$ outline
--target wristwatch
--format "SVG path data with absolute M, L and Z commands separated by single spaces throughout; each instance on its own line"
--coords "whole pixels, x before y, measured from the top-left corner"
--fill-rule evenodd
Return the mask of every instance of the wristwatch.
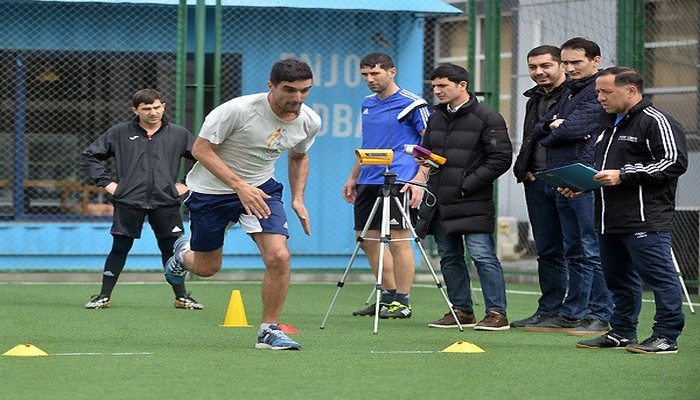
M 627 177 L 627 175 L 625 171 L 625 167 L 621 167 L 623 168 L 620 168 L 620 172 L 619 177 L 622 183 Z

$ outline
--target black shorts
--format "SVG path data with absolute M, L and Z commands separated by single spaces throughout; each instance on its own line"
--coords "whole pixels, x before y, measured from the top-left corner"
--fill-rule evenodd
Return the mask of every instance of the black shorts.
M 114 235 L 121 235 L 136 238 L 140 238 L 144 222 L 147 216 L 150 225 L 155 234 L 156 238 L 177 237 L 184 233 L 183 224 L 179 205 L 155 208 L 156 209 L 146 209 L 129 207 L 117 204 L 114 204 L 113 224 L 110 233 Z
M 369 218 L 372 209 L 378 197 L 380 197 L 380 203 L 369 227 L 370 230 L 381 230 L 381 223 L 383 200 L 381 190 L 383 185 L 371 185 L 363 184 L 356 187 L 357 191 L 354 207 L 354 229 L 357 231 L 362 231 Z M 414 226 L 417 219 L 417 210 L 409 207 L 409 196 L 404 193 L 399 192 L 403 185 L 393 185 L 392 191 L 393 196 L 390 197 L 390 229 L 396 229 L 401 230 L 409 228 L 396 204 L 394 197 L 398 199 L 404 209 L 409 216 L 411 225 Z

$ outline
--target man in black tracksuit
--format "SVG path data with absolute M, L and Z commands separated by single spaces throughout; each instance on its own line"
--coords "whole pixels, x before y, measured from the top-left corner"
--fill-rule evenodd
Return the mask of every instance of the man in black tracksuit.
M 493 195 L 494 181 L 509 169 L 512 158 L 512 148 L 503 116 L 479 103 L 474 95 L 468 92 L 469 74 L 464 68 L 451 64 L 438 66 L 431 74 L 433 92 L 440 102 L 429 119 L 422 146 L 448 159 L 443 166 L 431 172 L 429 167 L 423 165 L 414 180 L 424 181 L 423 176 L 430 177 L 427 183 L 428 190 L 435 195 L 435 201 L 431 203 L 432 196 L 425 197 L 420 209 L 416 230 L 420 236 L 433 234 L 440 256 L 441 270 L 446 283 L 449 298 L 454 307 L 455 315 L 450 312 L 440 319 L 429 323 L 430 328 L 452 328 L 458 326 L 455 316 L 462 326 L 472 326 L 477 330 L 505 330 L 510 328 L 506 315 L 506 294 L 502 267 L 496 255 L 493 237 L 496 216 Z M 464 258 L 465 242 L 478 273 L 485 302 L 486 317 L 476 324 L 471 296 L 469 276 Z
M 180 197 L 187 192 L 187 187 L 177 181 L 181 157 L 192 159 L 191 151 L 194 139 L 189 131 L 183 127 L 169 122 L 164 115 L 165 107 L 160 93 L 151 89 L 137 91 L 132 97 L 132 110 L 136 116 L 133 120 L 115 125 L 100 136 L 81 154 L 81 166 L 94 181 L 110 195 L 114 208 L 113 224 L 111 230 L 113 245 L 105 263 L 100 294 L 93 296 L 85 306 L 90 309 L 108 308 L 111 304 L 111 293 L 124 267 L 128 253 L 132 247 L 135 238 L 140 238 L 143 224 L 146 216 L 156 236 L 164 264 L 171 256 L 173 245 L 176 239 L 183 234 L 183 223 L 180 213 Z M 201 309 L 204 307 L 190 297 L 183 284 L 173 285 L 176 308 Z M 115 161 L 116 177 L 112 177 L 102 162 L 112 157 Z
M 671 244 L 671 228 L 678 177 L 687 170 L 687 160 L 684 129 L 676 120 L 655 108 L 648 98 L 642 96 L 643 80 L 636 70 L 623 67 L 611 67 L 601 72 L 596 80 L 597 97 L 607 113 L 606 127 L 595 147 L 595 166 L 600 172 L 593 178 L 605 185 L 596 192 L 596 225 L 599 235 L 602 264 L 607 284 L 613 295 L 615 306 L 610 323 L 612 330 L 595 339 L 579 342 L 578 348 L 624 348 L 629 352 L 658 354 L 677 353 L 677 339 L 684 326 L 684 315 L 682 311 L 682 287 L 674 265 Z M 641 305 L 643 284 L 653 291 L 656 311 L 652 336 L 637 344 L 637 326 Z

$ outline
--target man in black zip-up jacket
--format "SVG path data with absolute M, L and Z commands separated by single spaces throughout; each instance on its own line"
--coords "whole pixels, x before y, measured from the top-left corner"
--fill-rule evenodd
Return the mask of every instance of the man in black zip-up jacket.
M 568 272 L 568 290 L 559 313 L 534 324 L 525 326 L 524 330 L 540 332 L 565 332 L 572 335 L 596 335 L 606 332 L 613 307 L 611 295 L 606 286 L 600 263 L 599 249 L 594 224 L 594 196 L 592 192 L 587 192 L 576 198 L 570 199 L 557 193 L 555 198 Z M 602 130 L 601 119 L 602 108 L 595 96 L 595 80 L 601 56 L 600 48 L 595 42 L 582 38 L 571 38 L 561 45 L 561 60 L 570 81 L 567 85 L 568 91 L 551 111 L 535 126 L 534 131 L 541 145 L 547 148 L 547 170 L 576 162 L 589 166 L 593 165 L 595 137 Z M 557 190 L 551 186 L 549 190 Z
M 169 122 L 164 115 L 165 107 L 160 93 L 151 89 L 137 91 L 132 97 L 132 110 L 135 115 L 132 121 L 121 123 L 113 126 L 95 140 L 81 155 L 81 166 L 93 180 L 109 194 L 114 207 L 113 224 L 110 232 L 113 237 L 113 245 L 105 263 L 100 294 L 93 296 L 85 306 L 91 309 L 108 308 L 111 304 L 111 294 L 124 267 L 128 253 L 132 247 L 135 238 L 140 238 L 143 225 L 146 217 L 156 236 L 163 264 L 171 257 L 173 245 L 176 239 L 183 234 L 183 223 L 180 213 L 180 197 L 187 192 L 187 187 L 177 181 L 181 157 L 193 160 L 191 153 L 194 138 L 186 128 Z M 173 286 L 176 308 L 199 309 L 204 308 L 188 295 L 183 283 Z M 114 158 L 116 176 L 112 177 L 102 162 Z
M 596 168 L 601 171 L 593 178 L 605 185 L 596 192 L 596 226 L 599 232 L 602 264 L 607 284 L 613 294 L 615 308 L 610 322 L 612 330 L 595 339 L 579 342 L 578 347 L 589 348 L 608 348 L 623 347 L 630 352 L 652 354 L 676 353 L 678 337 L 684 326 L 681 282 L 674 266 L 671 244 L 671 233 L 678 177 L 686 171 L 688 162 L 686 150 L 684 129 L 676 120 L 655 108 L 649 100 L 642 96 L 643 80 L 636 70 L 624 67 L 612 67 L 603 71 L 596 80 L 597 96 L 607 113 L 606 126 L 596 145 Z M 637 344 L 637 326 L 641 305 L 643 284 L 653 290 L 656 310 L 652 336 Z
M 554 108 L 565 92 L 566 75 L 561 60 L 561 51 L 557 46 L 544 45 L 533 48 L 527 55 L 527 64 L 530 76 L 537 85 L 523 93 L 528 99 L 526 106 L 522 144 L 513 168 L 514 174 L 518 182 L 522 181 L 529 219 L 535 241 L 538 278 L 541 293 L 536 311 L 531 316 L 511 323 L 512 327 L 523 327 L 541 322 L 545 319 L 559 314 L 566 294 L 568 278 L 562 231 L 556 199 L 559 195 L 554 188 L 542 179 L 537 179 L 533 174 L 547 169 L 547 147 L 542 146 L 535 138 L 534 127 L 548 112 Z
M 447 158 L 445 164 L 431 173 L 429 167 L 423 165 L 415 179 L 424 181 L 423 176 L 431 176 L 426 185 L 434 197 L 426 196 L 419 212 L 418 235 L 433 234 L 440 256 L 441 270 L 446 283 L 449 298 L 461 325 L 472 326 L 478 330 L 504 330 L 509 328 L 506 312 L 505 284 L 501 265 L 496 255 L 493 236 L 495 221 L 495 206 L 493 197 L 494 181 L 511 167 L 512 149 L 503 116 L 479 103 L 476 97 L 468 91 L 469 74 L 464 68 L 449 63 L 435 69 L 431 75 L 433 91 L 440 102 L 429 119 L 422 146 Z M 486 317 L 476 324 L 471 296 L 469 276 L 464 258 L 465 241 L 478 272 L 485 301 Z M 458 326 L 450 311 L 443 318 L 429 323 L 430 327 L 449 328 Z

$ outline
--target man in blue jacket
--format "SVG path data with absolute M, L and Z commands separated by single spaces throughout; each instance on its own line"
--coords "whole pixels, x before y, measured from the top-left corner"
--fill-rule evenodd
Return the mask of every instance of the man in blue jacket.
M 575 335 L 597 335 L 607 331 L 612 308 L 611 295 L 607 289 L 600 264 L 599 248 L 594 227 L 594 196 L 591 191 L 574 198 L 558 195 L 556 201 L 563 237 L 563 242 L 569 277 L 568 291 L 559 314 L 534 324 L 525 326 L 524 330 L 541 332 L 560 331 Z M 595 96 L 595 81 L 601 56 L 600 48 L 595 42 L 579 37 L 566 41 L 561 47 L 561 61 L 571 81 L 567 84 L 569 93 L 565 93 L 555 108 L 534 127 L 535 134 L 541 145 L 547 148 L 547 170 L 578 162 L 593 167 L 595 141 L 602 128 L 602 107 Z
M 135 115 L 133 120 L 115 125 L 100 136 L 82 153 L 81 165 L 97 186 L 103 187 L 110 196 L 114 207 L 113 224 L 110 232 L 113 238 L 112 248 L 105 262 L 100 293 L 92 297 L 85 307 L 89 309 L 108 308 L 111 304 L 111 294 L 125 265 L 126 259 L 135 239 L 140 238 L 143 225 L 146 217 L 156 236 L 163 264 L 173 255 L 172 249 L 176 239 L 184 233 L 180 209 L 180 199 L 189 189 L 177 180 L 181 157 L 192 159 L 191 151 L 194 140 L 192 134 L 184 127 L 171 123 L 164 114 L 165 106 L 160 93 L 151 89 L 143 89 L 132 95 L 132 111 Z M 175 296 L 175 307 L 186 309 L 203 309 L 202 305 L 190 297 L 186 291 L 184 283 L 172 285 Z M 114 158 L 116 176 L 112 176 L 101 162 Z

